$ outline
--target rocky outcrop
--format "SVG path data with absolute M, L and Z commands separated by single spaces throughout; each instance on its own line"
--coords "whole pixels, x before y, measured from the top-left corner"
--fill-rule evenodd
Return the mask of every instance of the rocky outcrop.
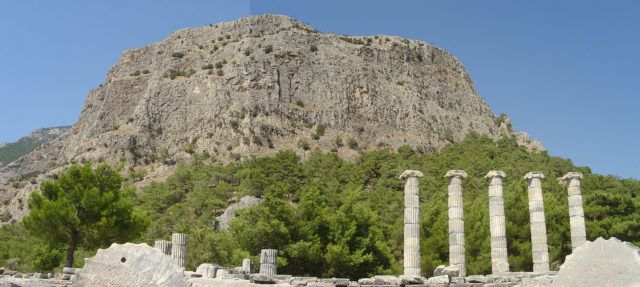
M 255 197 L 251 196 L 243 196 L 239 202 L 231 205 L 226 209 L 223 214 L 217 217 L 213 223 L 214 229 L 224 230 L 224 231 L 228 230 L 230 221 L 235 218 L 235 211 L 238 210 L 258 205 L 262 202 L 262 198 Z
M 120 61 L 108 71 L 105 83 L 90 91 L 78 120 L 68 133 L 0 170 L 0 183 L 23 174 L 42 174 L 37 182 L 54 173 L 48 171 L 52 161 L 58 166 L 84 160 L 105 161 L 114 165 L 124 160 L 127 166 L 148 170 L 144 182 L 169 175 L 176 161 L 189 160 L 193 154 L 206 152 L 221 163 L 238 160 L 243 156 L 268 156 L 282 149 L 294 149 L 303 157 L 308 149 L 334 150 L 345 159 L 357 157 L 357 150 L 409 145 L 420 152 L 435 153 L 449 143 L 461 140 L 471 130 L 495 138 L 515 135 L 507 116 L 496 117 L 476 91 L 469 75 L 460 61 L 446 51 L 425 42 L 384 35 L 353 37 L 319 33 L 311 27 L 282 15 L 261 15 L 242 18 L 236 21 L 177 31 L 158 43 L 123 52 Z

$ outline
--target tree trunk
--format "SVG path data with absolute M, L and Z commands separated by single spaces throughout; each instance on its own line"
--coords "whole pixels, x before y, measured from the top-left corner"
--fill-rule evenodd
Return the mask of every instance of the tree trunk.
M 72 267 L 74 259 L 75 246 L 75 242 L 72 242 L 70 246 L 67 251 L 66 261 L 65 263 L 65 267 Z

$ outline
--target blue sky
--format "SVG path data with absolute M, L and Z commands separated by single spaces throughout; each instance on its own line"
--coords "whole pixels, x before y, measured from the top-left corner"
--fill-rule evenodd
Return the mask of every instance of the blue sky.
M 577 166 L 589 166 L 597 173 L 640 178 L 640 150 L 636 147 L 640 139 L 640 72 L 640 1 L 630 1 L 374 1 L 254 1 L 0 1 L 0 142 L 12 142 L 36 128 L 74 124 L 89 90 L 103 82 L 108 69 L 117 62 L 122 51 L 160 41 L 175 30 L 231 20 L 252 14 L 274 13 L 283 14 L 309 24 L 322 32 L 353 35 L 389 34 L 425 41 L 447 50 L 461 60 L 470 73 L 479 94 L 496 114 L 505 113 L 510 116 L 516 130 L 522 130 L 541 140 L 551 155 L 572 159 Z

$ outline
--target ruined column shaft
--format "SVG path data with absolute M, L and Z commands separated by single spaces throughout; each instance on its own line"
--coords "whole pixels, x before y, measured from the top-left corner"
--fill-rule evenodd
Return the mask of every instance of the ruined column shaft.
M 491 171 L 484 177 L 489 180 L 489 206 L 490 224 L 492 273 L 495 274 L 509 272 L 509 268 L 507 246 L 504 207 L 502 180 L 506 175 L 503 171 Z
M 562 181 L 568 184 L 568 198 L 570 222 L 571 239 L 572 245 L 572 251 L 586 242 L 586 233 L 582 198 L 581 193 L 581 180 L 583 177 L 582 173 L 571 172 L 563 176 Z
M 458 267 L 460 271 L 460 276 L 462 277 L 466 276 L 465 255 L 464 221 L 462 182 L 462 178 L 466 178 L 466 173 L 463 171 L 450 170 L 445 176 L 449 179 L 448 194 L 448 204 L 449 226 L 449 257 L 450 265 Z
M 163 254 L 171 256 L 172 244 L 170 241 L 163 240 L 159 240 L 154 242 L 154 248 L 160 250 Z
M 529 201 L 531 237 L 533 264 L 533 272 L 549 272 L 549 261 L 546 228 L 542 190 L 541 187 L 541 178 L 545 178 L 542 173 L 534 172 L 536 173 L 531 172 L 524 176 L 528 181 L 528 193 Z
M 404 214 L 404 276 L 419 277 L 421 276 L 420 255 L 420 245 L 419 238 L 420 226 L 419 213 L 418 178 L 424 175 L 419 171 L 406 170 L 400 177 L 400 179 L 405 179 L 405 192 L 404 203 L 405 203 Z
M 176 265 L 180 267 L 186 268 L 187 246 L 187 234 L 179 233 L 172 234 L 171 251 L 171 255 Z
M 278 249 L 262 249 L 260 257 L 260 267 L 259 274 L 272 275 L 277 275 L 277 255 Z

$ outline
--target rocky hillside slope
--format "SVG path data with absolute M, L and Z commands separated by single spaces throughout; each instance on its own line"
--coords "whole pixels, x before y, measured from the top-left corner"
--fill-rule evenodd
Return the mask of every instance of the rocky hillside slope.
M 202 27 L 177 31 L 161 42 L 124 52 L 119 62 L 108 71 L 105 83 L 90 91 L 78 121 L 69 132 L 17 161 L 0 169 L 0 184 L 21 175 L 39 175 L 16 191 L 10 186 L 0 186 L 13 205 L 16 197 L 25 199 L 38 182 L 74 161 L 95 160 L 114 164 L 121 162 L 147 180 L 168 175 L 176 162 L 206 153 L 219 162 L 238 160 L 243 156 L 270 156 L 280 149 L 294 149 L 303 156 L 307 149 L 335 150 L 343 158 L 354 158 L 358 150 L 409 145 L 421 152 L 436 153 L 448 143 L 461 140 L 470 130 L 496 138 L 506 135 L 516 136 L 506 116 L 497 117 L 476 92 L 472 81 L 462 63 L 449 53 L 428 43 L 391 36 L 350 37 L 319 33 L 309 26 L 282 15 L 260 15 Z M 517 137 L 532 149 L 543 150 L 538 141 L 531 142 L 524 133 Z M 12 207 L 12 214 L 19 217 L 24 213 Z
M 36 130 L 12 143 L 0 143 L 0 167 L 9 163 L 29 153 L 41 145 L 54 139 L 67 132 L 72 126 L 61 126 L 59 127 L 44 128 Z

